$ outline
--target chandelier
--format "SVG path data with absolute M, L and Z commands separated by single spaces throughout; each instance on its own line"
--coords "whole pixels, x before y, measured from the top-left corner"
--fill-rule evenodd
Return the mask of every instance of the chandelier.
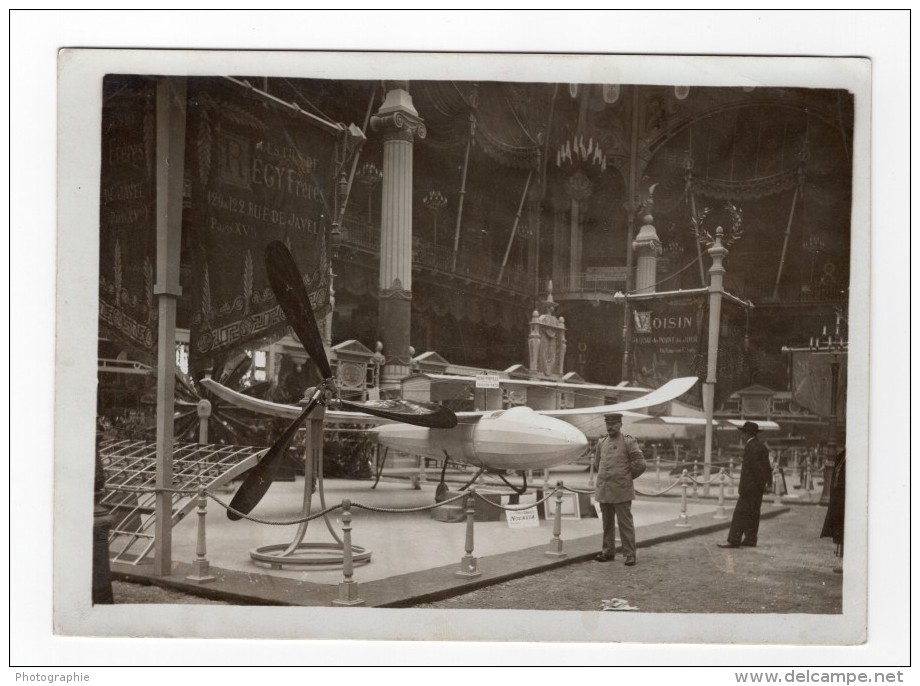
M 590 138 L 586 142 L 583 135 L 577 133 L 572 139 L 565 142 L 557 149 L 556 158 L 557 167 L 562 167 L 570 165 L 585 168 L 598 168 L 602 173 L 606 170 L 607 158 L 599 143 Z

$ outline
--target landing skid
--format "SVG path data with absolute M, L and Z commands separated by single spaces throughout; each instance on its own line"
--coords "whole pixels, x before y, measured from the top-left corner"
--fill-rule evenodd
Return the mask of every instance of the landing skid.
M 383 472 L 385 466 L 389 448 L 385 448 L 377 470 L 376 477 L 371 489 L 375 489 L 379 482 Z
M 527 490 L 528 487 L 527 482 L 527 473 L 523 471 L 523 484 L 520 489 L 515 486 L 509 482 L 503 473 L 498 473 L 499 478 L 510 488 L 517 494 L 520 495 L 524 494 Z

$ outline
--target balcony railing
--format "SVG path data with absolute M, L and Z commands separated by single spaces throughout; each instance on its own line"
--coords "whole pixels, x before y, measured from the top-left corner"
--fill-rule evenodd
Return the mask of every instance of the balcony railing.
M 576 297 L 588 297 L 607 296 L 611 298 L 617 291 L 624 292 L 626 288 L 626 267 L 609 269 L 602 272 L 591 272 L 567 275 L 553 279 L 553 290 L 554 298 L 561 299 Z
M 514 291 L 524 294 L 531 294 L 534 288 L 533 277 L 518 267 L 506 266 L 503 271 L 500 264 L 488 250 L 478 246 L 464 250 L 462 245 L 455 262 L 452 247 L 438 246 L 416 239 L 413 243 L 413 267 L 426 269 L 445 274 L 451 274 L 465 279 Z M 345 219 L 340 240 L 341 244 L 376 254 L 380 251 L 380 229 L 354 219 Z
M 818 284 L 811 286 L 800 284 L 781 284 L 774 296 L 774 286 L 761 285 L 744 281 L 739 278 L 726 278 L 725 283 L 726 290 L 739 297 L 750 301 L 757 305 L 782 304 L 798 304 L 822 302 L 846 302 L 848 298 L 848 293 L 846 289 L 836 285 Z

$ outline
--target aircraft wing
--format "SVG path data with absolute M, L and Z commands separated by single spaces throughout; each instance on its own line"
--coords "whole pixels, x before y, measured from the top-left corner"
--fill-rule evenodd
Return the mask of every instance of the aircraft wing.
M 610 412 L 627 412 L 646 408 L 665 403 L 686 393 L 697 381 L 697 377 L 683 377 L 672 380 L 643 396 L 611 405 L 557 410 L 542 410 L 537 413 L 554 417 L 570 423 L 591 438 L 596 438 L 606 433 L 603 415 Z M 261 414 L 289 419 L 295 419 L 303 409 L 298 405 L 282 404 L 248 396 L 228 388 L 206 376 L 200 383 L 217 397 L 236 406 Z M 363 423 L 376 425 L 392 423 L 388 420 L 356 412 L 328 410 L 325 417 L 331 421 Z M 456 412 L 459 424 L 472 424 L 489 415 L 491 411 Z
M 539 379 L 522 379 L 499 376 L 497 380 L 501 388 L 515 389 L 536 387 L 575 391 L 599 391 L 614 395 L 641 395 L 647 392 L 647 389 L 626 385 L 625 383 L 615 386 L 596 384 L 584 382 L 570 382 Z M 475 376 L 426 372 L 421 375 L 436 382 L 443 383 L 451 382 L 459 384 L 470 385 L 475 384 L 476 380 Z
M 236 406 L 260 414 L 288 419 L 296 419 L 304 409 L 299 405 L 281 404 L 249 396 L 233 390 L 208 377 L 201 379 L 200 384 L 207 389 L 217 397 Z M 390 423 L 392 421 L 358 412 L 351 412 L 335 410 L 328 410 L 325 415 L 328 420 L 341 422 L 351 422 L 375 425 Z
M 725 420 L 722 420 L 723 425 L 731 428 L 740 429 L 746 421 L 752 421 L 757 424 L 760 430 L 763 431 L 779 430 L 781 428 L 779 424 L 773 421 L 767 420 L 750 420 L 729 419 Z
M 697 381 L 697 377 L 680 377 L 672 380 L 643 396 L 615 404 L 591 407 L 565 409 L 561 410 L 542 410 L 538 412 L 567 422 L 579 429 L 590 439 L 597 438 L 605 434 L 606 430 L 603 415 L 612 412 L 622 412 L 638 410 L 662 404 L 678 398 L 692 388 Z

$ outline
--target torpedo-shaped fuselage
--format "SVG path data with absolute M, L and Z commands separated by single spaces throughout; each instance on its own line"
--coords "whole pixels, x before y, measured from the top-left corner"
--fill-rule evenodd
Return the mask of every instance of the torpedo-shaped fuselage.
M 386 447 L 412 454 L 437 459 L 444 459 L 446 453 L 451 460 L 476 466 L 502 470 L 542 469 L 573 461 L 584 453 L 588 443 L 587 438 L 579 429 L 563 421 L 538 413 L 525 405 L 508 409 L 487 412 L 477 419 L 466 420 L 460 413 L 460 423 L 453 429 L 432 429 L 402 424 L 388 424 L 375 428 L 380 444 Z

